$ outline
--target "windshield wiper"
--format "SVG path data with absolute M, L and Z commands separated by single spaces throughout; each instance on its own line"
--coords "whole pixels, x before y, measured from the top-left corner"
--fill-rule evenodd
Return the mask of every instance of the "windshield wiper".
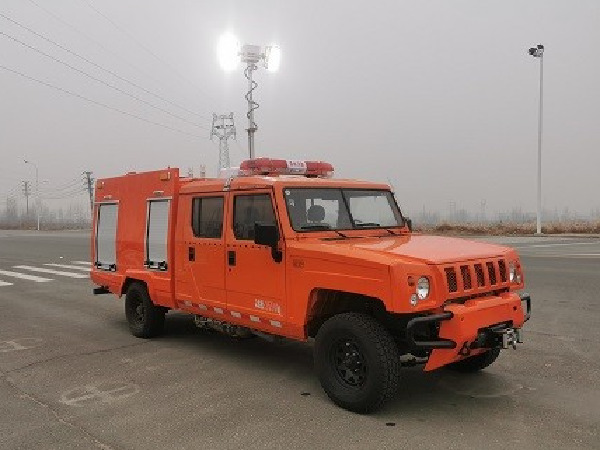
M 309 225 L 304 225 L 300 227 L 300 229 L 305 230 L 331 230 L 331 228 L 329 225 L 323 224 L 311 224 Z
M 358 227 L 380 227 L 380 225 L 379 223 L 369 222 L 363 222 L 359 223 L 355 223 L 355 226 Z

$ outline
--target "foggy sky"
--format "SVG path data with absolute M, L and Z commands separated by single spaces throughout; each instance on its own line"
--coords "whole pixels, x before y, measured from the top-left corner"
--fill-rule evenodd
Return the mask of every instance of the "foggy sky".
M 235 112 L 239 142 L 230 144 L 232 161 L 237 164 L 247 153 L 243 70 L 225 74 L 218 65 L 215 51 L 219 35 L 231 30 L 244 42 L 259 44 L 279 43 L 283 54 L 281 70 L 274 74 L 258 70 L 256 155 L 332 161 L 339 176 L 392 182 L 401 205 L 409 211 L 434 210 L 447 213 L 450 202 L 474 212 L 485 198 L 489 214 L 514 207 L 535 211 L 539 61 L 525 53 L 531 45 L 544 43 L 545 105 L 543 203 L 549 209 L 568 207 L 585 213 L 600 206 L 600 88 L 600 1 L 295 1 L 89 0 L 94 6 L 131 35 L 124 34 L 91 8 L 86 0 L 34 0 L 103 45 L 104 49 L 25 0 L 0 0 L 0 12 L 151 91 L 207 118 L 199 118 L 122 82 L 0 18 L 0 30 L 147 101 L 206 128 L 200 128 L 148 107 L 0 36 L 0 64 L 122 110 L 199 136 L 184 135 L 108 110 L 0 70 L 0 201 L 23 179 L 33 179 L 32 167 L 22 164 L 23 157 L 36 161 L 48 191 L 80 176 L 82 170 L 93 170 L 96 177 L 120 175 L 127 171 L 177 166 L 183 170 L 205 164 L 210 175 L 217 171 L 218 145 L 208 139 L 211 113 Z

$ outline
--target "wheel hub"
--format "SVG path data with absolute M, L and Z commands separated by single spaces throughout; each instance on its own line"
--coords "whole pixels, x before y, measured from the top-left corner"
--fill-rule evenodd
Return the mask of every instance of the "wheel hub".
M 355 341 L 351 339 L 346 339 L 337 343 L 333 348 L 333 362 L 336 373 L 343 383 L 353 387 L 359 387 L 363 385 L 366 379 L 367 367 L 364 357 L 359 347 Z

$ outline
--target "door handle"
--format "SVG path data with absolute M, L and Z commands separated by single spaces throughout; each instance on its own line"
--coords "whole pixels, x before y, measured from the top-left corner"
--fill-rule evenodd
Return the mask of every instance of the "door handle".
M 191 261 L 195 261 L 195 248 L 193 247 L 189 247 L 188 250 L 188 260 Z
M 230 251 L 232 250 L 228 251 L 228 265 L 231 266 L 235 266 L 236 264 L 236 255 L 235 251 Z

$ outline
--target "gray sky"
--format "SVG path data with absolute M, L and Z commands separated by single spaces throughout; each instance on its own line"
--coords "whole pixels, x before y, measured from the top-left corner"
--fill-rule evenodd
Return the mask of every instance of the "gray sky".
M 232 30 L 244 42 L 260 44 L 278 43 L 284 52 L 279 73 L 257 72 L 257 156 L 323 159 L 334 163 L 338 176 L 393 181 L 400 203 L 410 211 L 435 210 L 445 213 L 451 200 L 459 207 L 477 212 L 481 199 L 486 199 L 489 212 L 517 207 L 534 211 L 537 140 L 538 62 L 525 53 L 529 47 L 541 41 L 545 46 L 544 208 L 568 208 L 586 213 L 600 206 L 600 105 L 600 1 L 587 1 L 284 1 L 34 0 L 41 6 L 83 32 L 85 37 L 27 0 L 0 0 L 0 12 L 131 81 L 207 118 L 214 112 L 235 112 L 240 145 L 232 144 L 231 154 L 234 164 L 246 155 L 245 80 L 241 70 L 226 75 L 219 67 L 215 51 L 220 34 Z M 214 175 L 218 156 L 217 144 L 208 140 L 209 121 L 157 99 L 98 70 L 0 17 L 1 31 L 206 129 L 200 128 L 135 101 L 0 35 L 0 64 L 135 115 L 200 136 L 181 134 L 111 111 L 41 85 L 0 69 L 0 199 L 33 171 L 22 163 L 23 156 L 36 161 L 49 192 L 67 185 L 87 169 L 99 177 L 167 166 L 197 167 L 203 162 Z M 90 7 L 90 3 L 131 35 L 125 35 Z M 140 47 L 131 36 L 157 56 Z

